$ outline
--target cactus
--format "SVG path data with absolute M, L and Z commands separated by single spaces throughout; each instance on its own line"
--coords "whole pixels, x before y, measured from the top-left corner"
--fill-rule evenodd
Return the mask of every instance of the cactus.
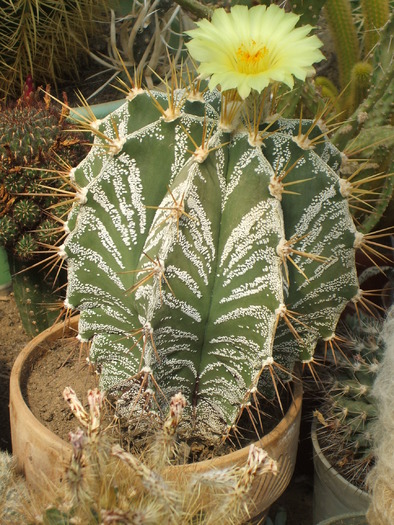
M 24 522 L 23 502 L 27 501 L 27 490 L 23 479 L 15 474 L 16 468 L 16 461 L 11 455 L 4 451 L 0 451 L 0 522 L 4 525 L 11 525 Z
M 253 91 L 242 100 L 235 90 L 206 90 L 202 80 L 180 89 L 177 78 L 168 80 L 166 93 L 131 87 L 126 102 L 103 120 L 87 120 L 84 125 L 96 135 L 93 149 L 69 175 L 78 191 L 66 225 L 67 237 L 58 254 L 67 259 L 69 279 L 65 307 L 80 310 L 79 339 L 92 342 L 90 356 L 101 374 L 101 388 L 117 397 L 118 412 L 141 424 L 166 412 L 168 400 L 180 389 L 188 402 L 180 430 L 185 438 L 205 442 L 219 441 L 230 434 L 244 411 L 249 412 L 259 393 L 268 397 L 274 389 L 270 378 L 291 379 L 295 361 L 311 364 L 318 339 L 333 342 L 338 319 L 348 302 L 364 302 L 355 270 L 355 249 L 366 250 L 375 237 L 357 233 L 348 205 L 352 202 L 352 182 L 339 177 L 342 157 L 318 125 L 320 114 L 313 121 L 285 119 L 270 114 L 272 103 L 265 90 L 260 96 Z
M 350 81 L 353 67 L 360 59 L 360 52 L 358 39 L 356 29 L 353 21 L 350 0 L 327 0 L 325 7 L 325 11 L 334 41 L 336 50 L 338 50 L 337 56 L 338 60 L 339 77 L 339 81 L 342 88 L 346 87 Z
M 96 22 L 105 20 L 109 11 L 107 2 L 100 2 L 96 0 L 60 1 L 53 4 L 45 0 L 36 0 L 32 6 L 31 1 L 21 0 L 16 1 L 6 0 L 0 4 L 0 85 L 1 99 L 8 97 L 18 98 L 22 93 L 24 82 L 28 74 L 32 74 L 39 83 L 50 83 L 54 85 L 62 80 L 74 78 L 78 75 L 78 67 L 80 63 L 87 55 L 85 49 L 88 45 L 88 40 L 93 34 L 97 35 L 102 26 Z
M 290 2 L 282 2 L 282 4 L 287 4 L 285 8 L 291 9 L 295 13 L 300 16 L 298 24 L 301 25 L 310 24 L 314 26 L 317 25 L 320 13 L 325 4 L 327 0 L 293 0 Z M 262 4 L 268 6 L 272 3 L 271 0 L 259 0 L 259 4 Z M 232 4 L 238 4 L 237 0 L 233 0 Z M 248 0 L 247 5 L 255 3 Z
M 369 0 L 361 0 L 361 6 L 364 17 L 364 33 L 363 52 L 366 57 L 372 52 L 374 47 L 378 42 L 380 38 L 379 31 L 385 24 L 389 18 L 390 12 L 390 2 L 386 0 L 374 0 L 373 2 Z
M 391 124 L 390 129 L 386 129 L 387 141 L 392 137 L 392 125 L 391 120 L 392 116 L 393 67 L 392 61 L 393 49 L 392 34 L 394 27 L 394 15 L 391 16 L 381 31 L 380 39 L 379 43 L 376 47 L 372 59 L 372 63 L 371 86 L 366 97 L 349 118 L 336 132 L 333 138 L 334 143 L 339 147 L 344 148 L 349 144 L 353 145 L 355 138 L 365 129 L 376 129 Z
M 152 441 L 142 457 L 126 451 L 118 444 L 103 423 L 103 394 L 96 389 L 88 392 L 89 411 L 85 409 L 71 388 L 67 387 L 62 394 L 82 427 L 70 433 L 72 455 L 62 483 L 44 489 L 37 494 L 30 494 L 30 501 L 26 498 L 17 506 L 24 510 L 18 523 L 54 525 L 73 523 L 144 523 L 152 525 L 195 524 L 207 525 L 244 523 L 254 510 L 248 497 L 255 481 L 261 477 L 268 479 L 277 473 L 277 465 L 262 448 L 251 445 L 247 462 L 213 471 L 187 472 L 180 468 L 168 468 L 170 463 L 182 464 L 182 451 L 177 449 L 176 438 L 177 430 L 184 406 L 184 398 L 178 393 L 171 401 L 162 428 L 158 429 Z
M 59 166 L 74 165 L 84 154 L 81 137 L 69 131 L 70 127 L 65 120 L 65 115 L 57 108 L 51 105 L 48 95 L 43 101 L 37 93 L 28 100 L 20 99 L 17 104 L 8 104 L 2 108 L 0 120 L 0 193 L 2 197 L 2 207 L 0 211 L 0 241 L 11 253 L 15 251 L 16 243 L 31 230 L 40 229 L 40 236 L 43 237 L 42 230 L 46 224 L 53 232 L 54 222 L 48 222 L 50 216 L 56 217 L 56 208 L 50 209 L 47 199 L 51 198 L 51 204 L 60 203 L 68 198 L 66 191 L 71 189 L 62 178 L 54 176 L 54 171 L 59 171 Z M 26 248 L 30 243 L 35 250 L 22 249 L 26 256 L 19 255 L 24 260 L 34 259 L 37 246 L 37 235 L 33 231 L 30 241 L 28 236 L 21 242 Z M 59 188 L 59 194 L 54 198 L 50 196 Z M 55 227 L 59 228 L 59 220 Z
M 90 359 L 96 363 L 101 373 L 101 387 L 121 396 L 119 408 L 145 413 L 144 407 L 165 410 L 167 400 L 180 388 L 188 401 L 182 429 L 186 436 L 192 429 L 194 439 L 219 439 L 227 435 L 259 388 L 265 390 L 261 380 L 276 364 L 291 371 L 296 360 L 311 361 L 318 338 L 332 339 L 339 315 L 348 301 L 360 296 L 354 263 L 355 247 L 360 241 L 349 212 L 347 199 L 342 196 L 339 176 L 340 156 L 314 122 L 282 119 L 263 124 L 256 134 L 250 132 L 250 122 L 235 132 L 223 131 L 220 121 L 228 108 L 217 91 L 201 94 L 176 89 L 169 98 L 160 92 L 150 93 L 138 92 L 127 103 L 103 120 L 90 123 L 96 133 L 95 146 L 71 175 L 79 190 L 76 203 L 67 223 L 68 237 L 61 250 L 67 258 L 69 281 L 65 307 L 80 309 L 79 338 L 92 341 Z
M 378 412 L 378 408 L 373 393 L 373 387 L 377 375 L 380 369 L 386 348 L 385 341 L 382 335 L 383 320 L 360 313 L 359 316 L 350 316 L 346 317 L 344 336 L 347 340 L 342 349 L 348 360 L 343 358 L 330 379 L 331 386 L 321 409 L 319 420 L 323 423 L 318 430 L 319 443 L 326 456 L 333 467 L 351 483 L 365 490 L 365 482 L 367 474 L 374 463 L 374 429 Z
M 394 519 L 394 509 L 392 504 L 394 497 L 394 443 L 393 439 L 394 427 L 394 409 L 393 404 L 394 386 L 393 382 L 394 366 L 394 310 L 392 306 L 388 311 L 383 330 L 382 336 L 386 345 L 386 352 L 373 387 L 373 393 L 375 402 L 378 407 L 378 419 L 373 433 L 376 462 L 367 479 L 367 484 L 371 494 L 371 504 L 367 512 L 368 521 L 377 525 L 390 525 Z
M 43 99 L 38 92 L 32 92 L 30 96 L 22 98 L 15 104 L 8 104 L 2 107 L 0 118 L 0 245 L 6 248 L 15 274 L 13 280 L 15 296 L 19 303 L 19 309 L 26 332 L 32 336 L 47 328 L 51 322 L 58 317 L 56 311 L 45 313 L 45 303 L 51 298 L 51 302 L 56 301 L 53 291 L 53 282 L 46 284 L 43 273 L 37 275 L 37 264 L 48 257 L 48 246 L 58 244 L 63 234 L 62 225 L 69 206 L 62 210 L 59 204 L 68 201 L 71 188 L 62 177 L 53 173 L 79 161 L 85 153 L 82 136 L 70 131 L 70 126 L 65 119 L 65 114 L 51 103 L 48 94 Z M 23 276 L 17 274 L 21 269 L 25 270 Z M 34 267 L 30 273 L 27 269 L 29 265 Z
M 393 170 L 394 135 L 392 123 L 393 63 L 392 59 L 393 51 L 392 35 L 394 28 L 394 18 L 392 14 L 381 32 L 379 44 L 376 45 L 371 61 L 372 71 L 370 78 L 370 87 L 366 96 L 349 117 L 336 131 L 332 137 L 333 143 L 339 148 L 343 150 L 350 159 L 350 163 L 345 160 L 343 167 L 344 173 L 352 163 L 350 157 L 365 158 L 365 165 L 360 167 L 356 166 L 347 174 L 368 182 L 363 188 L 369 191 L 375 200 L 374 205 L 355 210 L 355 219 L 360 225 L 360 229 L 364 232 L 371 231 L 381 219 L 392 197 L 394 185 Z

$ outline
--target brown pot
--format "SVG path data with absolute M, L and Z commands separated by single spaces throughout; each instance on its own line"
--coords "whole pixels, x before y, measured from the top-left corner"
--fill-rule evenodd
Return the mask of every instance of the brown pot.
M 56 483 L 62 480 L 71 455 L 71 446 L 48 429 L 34 416 L 25 402 L 22 394 L 29 374 L 34 364 L 45 352 L 47 347 L 46 343 L 65 336 L 69 337 L 76 333 L 78 318 L 72 318 L 67 327 L 62 323 L 44 331 L 27 344 L 16 360 L 11 373 L 10 384 L 10 413 L 12 448 L 20 468 L 32 488 L 42 486 L 45 479 Z M 294 399 L 286 414 L 274 429 L 255 444 L 267 451 L 270 456 L 278 461 L 278 474 L 274 476 L 269 474 L 256 478 L 250 494 L 253 504 L 250 508 L 253 515 L 261 518 L 265 511 L 285 490 L 294 471 L 298 442 L 302 400 L 302 385 L 299 380 L 294 386 Z M 182 468 L 192 473 L 224 468 L 237 464 L 245 465 L 250 447 L 245 447 L 227 455 L 184 466 L 170 467 L 172 469 Z

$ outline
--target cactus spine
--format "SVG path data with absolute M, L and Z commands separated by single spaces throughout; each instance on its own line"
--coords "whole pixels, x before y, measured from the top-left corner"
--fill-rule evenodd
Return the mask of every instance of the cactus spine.
M 345 335 L 349 340 L 344 349 L 349 357 L 349 361 L 343 361 L 333 375 L 328 396 L 321 410 L 326 424 L 318 430 L 319 440 L 325 454 L 334 468 L 350 482 L 365 490 L 365 482 L 366 476 L 374 461 L 374 428 L 378 412 L 378 408 L 373 393 L 373 386 L 382 363 L 386 347 L 382 334 L 383 321 L 372 318 L 362 314 L 360 319 L 356 316 L 347 318 Z
M 81 159 L 85 153 L 81 136 L 69 131 L 70 124 L 66 122 L 64 113 L 52 104 L 47 94 L 43 100 L 37 92 L 32 92 L 29 97 L 23 97 L 16 103 L 8 104 L 1 108 L 0 127 L 0 243 L 7 251 L 14 274 L 13 285 L 15 294 L 25 331 L 32 337 L 46 328 L 58 317 L 58 312 L 46 308 L 45 304 L 54 302 L 57 298 L 53 293 L 53 280 L 45 281 L 43 272 L 38 275 L 37 263 L 45 261 L 51 248 L 59 244 L 61 238 L 64 234 L 63 225 L 69 206 L 60 206 L 69 199 L 72 188 L 61 175 L 67 165 L 73 165 Z M 22 269 L 24 274 L 18 274 Z M 27 270 L 30 265 L 33 269 Z
M 382 335 L 386 345 L 386 352 L 374 384 L 373 393 L 376 403 L 379 408 L 378 419 L 374 431 L 374 450 L 376 458 L 376 463 L 367 480 L 368 487 L 371 493 L 371 504 L 367 514 L 368 520 L 377 525 L 390 525 L 394 519 L 394 509 L 392 504 L 394 497 L 394 443 L 392 438 L 394 431 L 394 410 L 393 405 L 394 385 L 393 381 L 394 367 L 394 309 L 391 307 L 386 318 Z

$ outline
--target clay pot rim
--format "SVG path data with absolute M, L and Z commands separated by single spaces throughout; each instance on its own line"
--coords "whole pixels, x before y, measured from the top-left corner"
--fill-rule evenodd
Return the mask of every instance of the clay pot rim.
M 64 448 L 71 454 L 72 448 L 70 444 L 50 430 L 34 416 L 27 404 L 23 396 L 21 387 L 25 376 L 28 372 L 30 364 L 34 361 L 36 354 L 40 352 L 40 344 L 46 341 L 57 339 L 62 332 L 76 330 L 77 325 L 79 320 L 79 316 L 73 316 L 70 320 L 55 325 L 40 333 L 25 346 L 19 354 L 13 365 L 10 378 L 10 390 L 12 389 L 14 393 L 14 399 L 22 413 L 20 415 L 24 420 L 28 421 L 38 428 L 42 437 L 52 441 L 55 447 Z M 264 449 L 274 442 L 297 417 L 301 410 L 303 391 L 302 380 L 296 379 L 294 382 L 293 397 L 292 401 L 287 411 L 281 419 L 273 429 L 254 444 Z M 219 456 L 214 458 L 180 466 L 180 467 L 192 470 L 203 469 L 209 464 L 213 469 L 218 463 L 222 464 L 222 459 L 227 456 Z M 226 455 L 231 457 L 231 463 L 244 462 L 245 455 L 245 451 L 249 449 L 250 445 L 247 446 L 230 453 Z

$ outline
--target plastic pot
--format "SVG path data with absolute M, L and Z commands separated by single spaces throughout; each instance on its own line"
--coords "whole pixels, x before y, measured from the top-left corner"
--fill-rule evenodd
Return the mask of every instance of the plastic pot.
M 314 524 L 323 525 L 319 522 L 326 524 L 325 520 L 345 514 L 358 513 L 366 513 L 370 503 L 370 498 L 368 494 L 350 483 L 337 472 L 324 455 L 319 445 L 316 430 L 316 422 L 314 421 L 312 425 L 312 437 L 314 469 L 313 521 Z

